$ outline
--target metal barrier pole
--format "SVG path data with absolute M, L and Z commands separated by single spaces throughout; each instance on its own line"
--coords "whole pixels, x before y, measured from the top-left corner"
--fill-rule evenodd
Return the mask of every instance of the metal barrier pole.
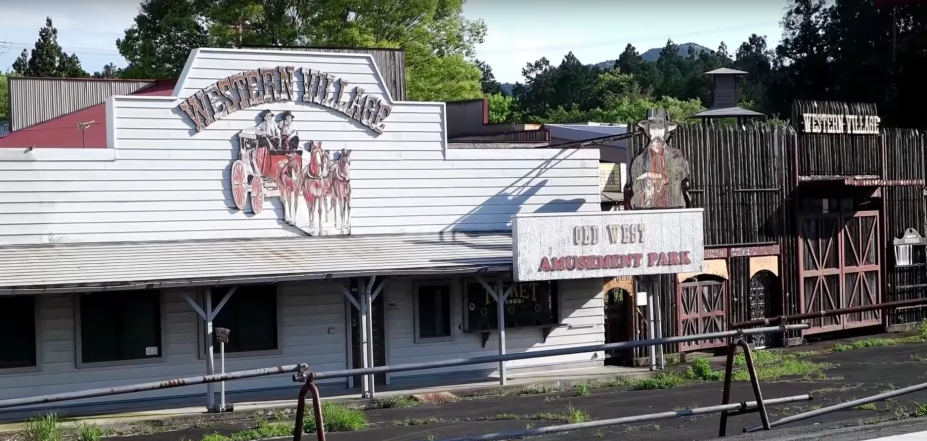
M 794 330 L 800 330 L 809 328 L 810 324 L 805 323 L 778 327 L 757 328 L 734 331 L 727 331 L 704 334 L 668 337 L 664 338 L 595 345 L 581 346 L 539 351 L 525 352 L 438 361 L 373 367 L 364 369 L 355 369 L 321 372 L 314 373 L 314 380 L 338 378 L 344 378 L 350 376 L 402 372 L 480 364 L 496 363 L 502 361 L 507 361 L 595 352 L 630 349 L 663 344 L 685 343 L 695 341 L 721 339 L 731 337 L 739 337 L 743 335 L 766 334 Z
M 739 403 L 650 414 L 594 421 L 582 423 L 543 427 L 534 429 L 518 430 L 497 433 L 459 437 L 440 440 L 441 441 L 481 441 L 502 440 L 550 434 L 578 430 L 650 421 L 680 417 L 692 416 L 736 410 L 747 412 L 755 410 L 758 403 L 754 402 Z M 789 397 L 779 398 L 767 400 L 766 404 L 774 405 L 811 400 L 809 394 Z
M 896 397 L 927 389 L 927 382 L 916 385 L 847 402 L 795 415 L 781 419 L 770 424 L 770 427 L 775 427 L 812 418 L 874 402 L 881 401 Z M 763 429 L 763 427 L 755 427 L 744 431 L 747 433 L 755 432 Z
M 57 394 L 0 400 L 0 409 L 7 408 L 64 401 L 130 393 L 179 387 L 200 384 L 208 384 L 228 380 L 235 380 L 295 372 L 304 372 L 308 370 L 308 364 L 298 364 L 233 372 L 225 374 L 208 375 L 129 385 L 125 386 L 95 389 Z
M 730 400 L 734 359 L 737 347 L 741 347 L 745 357 L 745 363 L 751 382 L 757 405 L 756 409 L 760 414 L 763 429 L 770 430 L 770 425 L 767 410 L 765 405 L 750 348 L 746 341 L 739 337 L 737 342 L 730 345 L 727 359 L 722 404 L 728 404 Z M 722 411 L 719 426 L 719 437 L 726 437 L 727 418 L 732 415 L 727 411 Z M 736 414 L 741 414 L 744 412 L 739 412 Z
M 297 410 L 293 436 L 293 441 L 301 441 L 305 410 L 305 399 L 307 392 L 311 392 L 313 400 L 313 406 L 317 437 L 318 441 L 325 441 L 324 424 L 320 395 L 318 389 L 314 383 L 312 373 L 298 373 L 294 375 L 294 381 L 306 381 L 300 390 L 298 397 Z

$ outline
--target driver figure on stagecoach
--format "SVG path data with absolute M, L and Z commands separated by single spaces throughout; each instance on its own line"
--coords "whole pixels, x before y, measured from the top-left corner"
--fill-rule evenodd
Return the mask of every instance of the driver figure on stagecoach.
M 276 115 L 269 110 L 265 110 L 261 112 L 261 122 L 255 127 L 256 147 L 251 158 L 251 165 L 256 175 L 263 175 L 263 163 L 270 158 L 271 150 L 276 149 L 280 143 L 280 131 L 274 120 Z

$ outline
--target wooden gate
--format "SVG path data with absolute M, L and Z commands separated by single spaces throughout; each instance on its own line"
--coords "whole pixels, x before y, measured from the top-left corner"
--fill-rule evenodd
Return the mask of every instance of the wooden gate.
M 878 211 L 862 211 L 851 214 L 826 214 L 801 218 L 799 243 L 800 295 L 803 312 L 815 312 L 880 303 L 880 271 L 878 223 Z M 843 317 L 839 316 L 811 319 L 812 328 L 805 330 L 805 335 L 879 324 L 882 319 L 879 312 L 866 312 Z
M 711 277 L 709 276 L 700 276 L 695 278 L 691 278 L 678 285 L 677 290 L 678 333 L 683 336 L 726 331 L 726 318 L 725 305 L 727 305 L 727 295 L 726 282 L 722 279 L 713 277 L 699 280 L 700 277 Z M 720 347 L 725 345 L 725 339 L 717 339 L 709 341 L 699 341 L 680 344 L 679 351 L 684 352 L 702 349 Z

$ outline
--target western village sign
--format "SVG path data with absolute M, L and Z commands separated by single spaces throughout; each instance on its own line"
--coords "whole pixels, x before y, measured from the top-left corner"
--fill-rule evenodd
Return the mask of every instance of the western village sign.
M 199 132 L 216 121 L 239 110 L 248 109 L 261 104 L 292 101 L 317 104 L 339 112 L 380 134 L 385 129 L 384 121 L 391 113 L 392 107 L 378 97 L 366 94 L 363 88 L 355 87 L 351 91 L 347 81 L 322 71 L 288 66 L 278 66 L 240 72 L 223 79 L 193 94 L 179 104 L 178 108 L 188 115 Z M 302 91 L 297 90 L 293 75 L 299 75 L 303 81 Z

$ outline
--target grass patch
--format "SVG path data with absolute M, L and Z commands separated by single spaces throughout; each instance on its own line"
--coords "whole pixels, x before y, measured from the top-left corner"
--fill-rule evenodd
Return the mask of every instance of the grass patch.
M 435 424 L 441 423 L 443 420 L 433 417 L 421 419 L 410 419 L 408 418 L 404 420 L 393 420 L 392 425 L 396 427 L 415 426 Z
M 545 420 L 571 424 L 587 422 L 591 420 L 590 416 L 584 410 L 578 409 L 570 405 L 567 409 L 565 413 L 540 413 L 528 416 L 527 418 L 533 420 Z
M 25 425 L 25 433 L 27 441 L 60 441 L 62 437 L 61 423 L 56 413 L 52 412 L 47 414 L 29 419 Z
M 366 410 L 388 409 L 414 407 L 420 404 L 412 396 L 394 395 L 375 399 L 365 406 Z
M 685 380 L 683 377 L 676 373 L 662 372 L 652 377 L 635 380 L 632 383 L 632 390 L 646 390 L 669 389 L 677 387 L 683 384 Z
M 704 381 L 718 381 L 722 379 L 724 374 L 719 371 L 714 371 L 710 366 L 707 360 L 703 358 L 696 358 L 693 362 L 687 369 L 684 375 L 685 379 Z
M 362 410 L 352 408 L 342 405 L 329 402 L 322 402 L 322 413 L 324 424 L 324 428 L 326 432 L 345 432 L 363 430 L 370 426 L 367 419 Z M 305 433 L 314 433 L 316 430 L 316 424 L 311 407 L 308 407 L 306 411 L 307 418 L 304 420 L 303 429 Z
M 574 396 L 581 397 L 581 396 L 585 396 L 589 394 L 589 389 L 588 385 L 584 384 L 576 384 L 578 385 L 574 385 L 573 390 Z
M 927 342 L 927 321 L 921 323 L 917 332 L 913 335 L 897 337 L 883 337 L 863 339 L 845 343 L 837 343 L 828 351 L 832 352 L 843 352 L 853 350 L 875 347 L 893 346 L 906 344 Z M 919 359 L 915 360 L 915 356 L 911 356 L 913 361 L 923 361 L 927 359 L 918 355 Z
M 822 378 L 825 370 L 835 367 L 834 363 L 814 362 L 800 358 L 794 354 L 789 354 L 776 351 L 759 351 L 752 353 L 757 376 L 760 381 L 774 381 L 789 377 L 799 377 L 809 379 Z M 734 362 L 736 368 L 733 373 L 733 381 L 750 381 L 750 376 L 745 367 L 745 358 L 739 353 Z
M 910 356 L 910 360 L 916 362 L 922 362 L 927 361 L 927 356 L 919 354 L 913 354 Z
M 513 420 L 518 419 L 518 416 L 514 414 L 500 414 L 495 417 L 496 420 Z
M 875 411 L 876 407 L 875 403 L 866 403 L 868 404 L 863 404 L 855 407 L 854 409 L 859 410 L 866 410 Z
M 286 423 L 270 423 L 263 421 L 258 421 L 255 428 L 241 431 L 233 433 L 227 436 L 219 433 L 212 433 L 204 436 L 200 441 L 254 441 L 273 438 L 278 438 L 292 436 L 294 429 L 293 425 Z
M 98 426 L 93 424 L 87 423 L 81 423 L 77 424 L 77 441 L 98 441 L 106 434 L 104 430 Z

